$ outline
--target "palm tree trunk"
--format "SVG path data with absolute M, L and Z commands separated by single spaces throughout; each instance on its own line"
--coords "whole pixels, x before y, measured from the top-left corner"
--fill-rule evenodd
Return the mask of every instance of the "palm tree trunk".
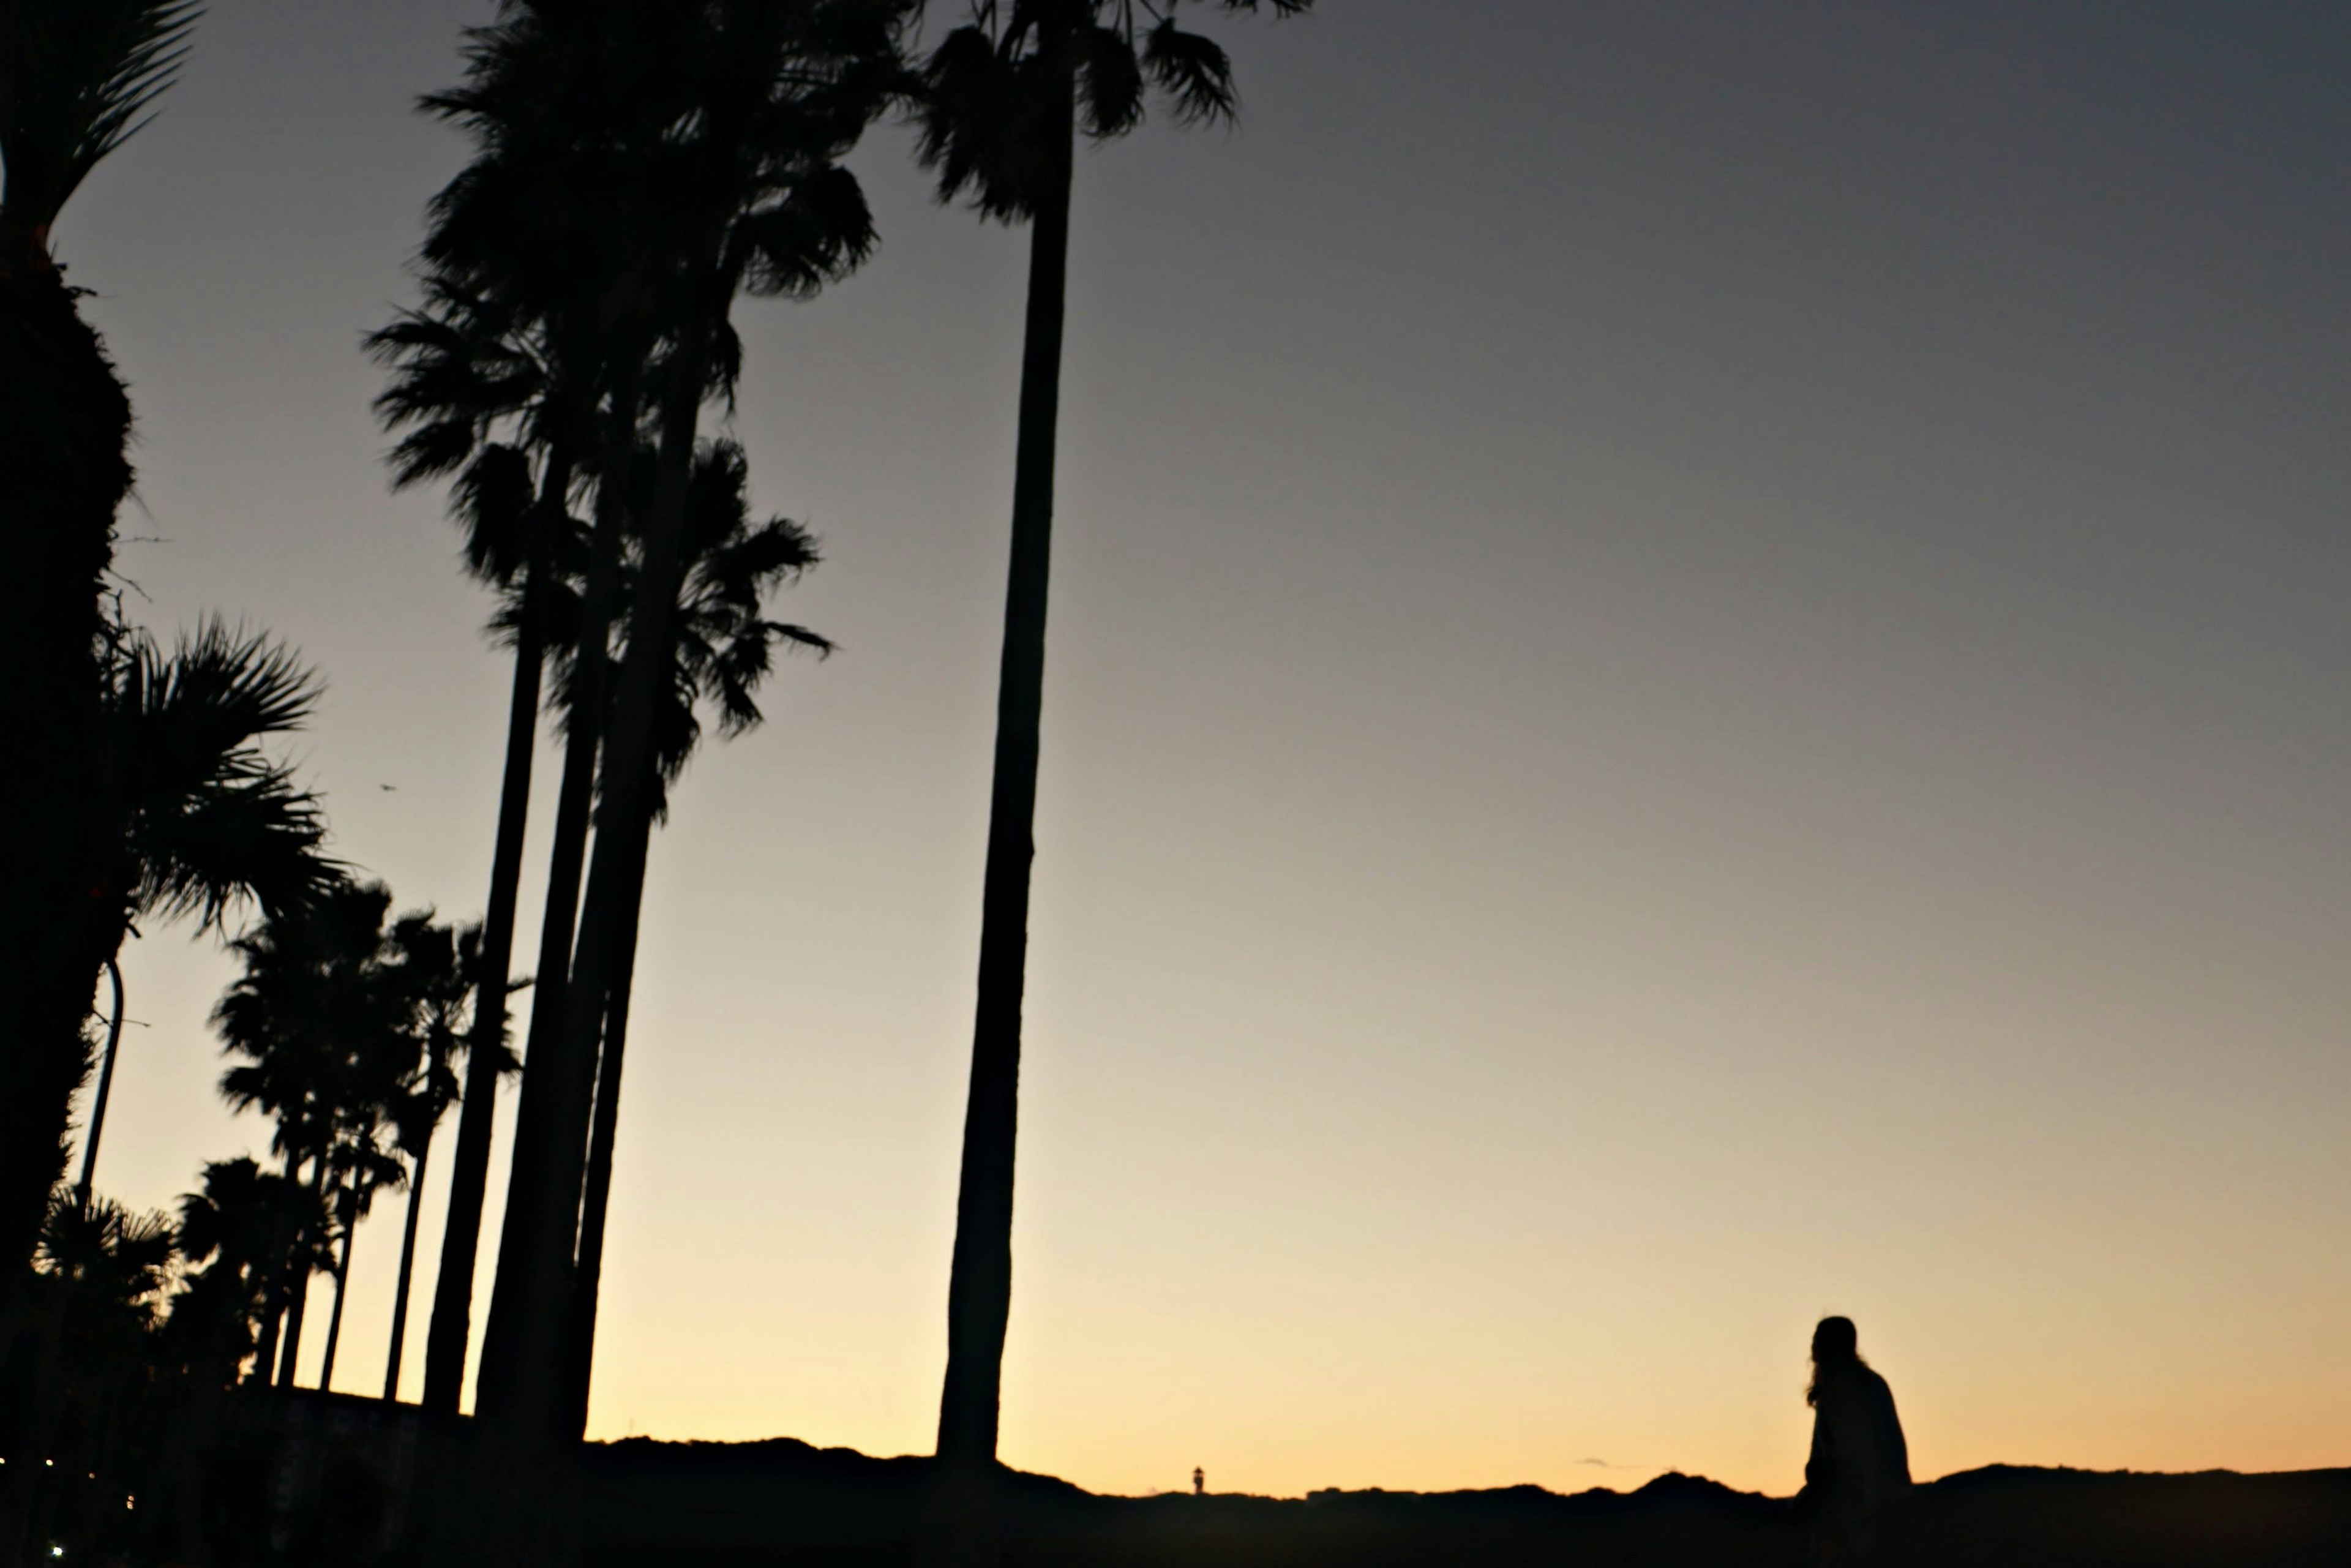
M 486 1350 L 500 1349 L 503 1382 L 494 1407 L 486 1370 L 480 1408 L 511 1422 L 523 1443 L 558 1442 L 569 1405 L 570 1334 L 546 1333 L 546 1324 L 569 1322 L 573 1301 L 575 1251 L 593 1093 L 597 1047 L 631 891 L 641 884 L 646 841 L 633 826 L 648 810 L 653 723 L 673 655 L 675 599 L 683 571 L 684 505 L 714 324 L 712 314 L 698 311 L 680 337 L 663 398 L 661 446 L 630 625 L 601 763 L 596 840 L 558 1029 L 542 1042 L 535 1038 L 520 1114 L 542 1116 L 528 1149 L 519 1122 L 507 1221 Z
M 290 1259 L 297 1240 L 296 1227 L 281 1218 L 277 1228 L 275 1266 L 268 1269 L 252 1379 L 265 1385 L 273 1381 L 280 1341 L 280 1323 L 285 1310 L 287 1282 L 292 1269 Z M 281 1178 L 290 1186 L 296 1178 L 299 1159 L 290 1151 L 284 1156 Z
M 628 908 L 625 931 L 608 1001 L 599 1067 L 580 1226 L 572 1319 L 571 1416 L 569 1431 L 575 1437 L 585 1435 L 590 1389 L 603 1251 L 642 899 L 644 851 L 638 855 L 639 884 Z M 651 822 L 643 821 L 639 831 L 649 836 Z
M 360 1192 L 355 1178 L 353 1186 L 338 1191 L 341 1235 L 340 1252 L 334 1274 L 332 1308 L 318 1387 L 322 1392 L 331 1391 L 331 1379 L 338 1350 L 350 1265 L 357 1224 L 360 1216 Z
M 476 1390 L 476 1414 L 492 1414 L 505 1399 L 514 1364 L 513 1342 L 537 1331 L 515 1319 L 514 1294 L 520 1286 L 519 1266 L 538 1216 L 526 1174 L 542 1167 L 538 1152 L 549 1135 L 549 1084 L 555 1062 L 594 800 L 595 767 L 601 737 L 601 719 L 609 675 L 609 632 L 618 595 L 620 558 L 627 514 L 628 476 L 634 453 L 639 397 L 632 367 L 617 377 L 609 409 L 605 453 L 598 477 L 595 530 L 575 671 L 573 702 L 559 796 L 530 1021 L 499 1251 Z
M 1071 105 L 1066 97 L 1055 108 L 1057 170 L 1034 217 L 1019 419 L 1011 540 L 971 1065 L 948 1303 L 948 1351 L 935 1450 L 946 1469 L 974 1474 L 993 1465 L 998 1441 L 1001 1366 L 1011 1293 L 1011 1237 L 1026 939 L 1039 756 L 1070 196 Z
M 0 497 L 5 497 L 11 537 L 8 612 L 0 618 L 0 667 L 12 671 L 4 719 L 12 754 L 39 764 L 11 769 L 0 826 L 9 873 L 0 885 L 0 1271 L 11 1294 L 37 1242 L 51 1189 L 64 1173 L 70 1102 L 89 1070 L 83 1033 L 109 927 L 120 917 L 125 890 L 113 884 L 108 828 L 119 826 L 119 785 L 104 743 L 104 575 L 112 559 L 115 512 L 132 478 L 126 457 L 131 406 L 96 332 L 83 320 L 42 236 L 12 217 L 0 224 Z
M 415 1158 L 406 1197 L 403 1230 L 383 1396 L 384 1403 L 393 1403 L 397 1397 L 411 1291 L 415 1244 L 431 1148 L 430 1134 Z
M 465 1085 L 460 1110 L 449 1204 L 427 1340 L 424 1407 L 455 1415 L 460 1401 L 494 1125 L 494 1111 L 507 1019 L 506 1004 L 546 648 L 546 596 L 572 466 L 566 455 L 551 453 L 538 498 L 543 523 L 539 546 L 527 568 L 488 903 L 485 921 Z M 413 1237 L 416 1198 L 412 1192 L 408 1226 Z M 395 1343 L 404 1329 L 404 1308 L 395 1328 Z M 388 1381 L 396 1388 L 397 1352 Z
M 306 1222 L 297 1228 L 297 1254 L 289 1270 L 290 1299 L 287 1314 L 284 1343 L 276 1382 L 277 1387 L 294 1386 L 311 1274 L 309 1264 L 309 1227 Z M 322 1150 L 318 1156 L 313 1194 L 323 1197 L 330 1167 L 328 1154 Z
M 113 1005 L 93 1104 L 84 1139 L 83 1161 L 77 1186 L 77 1203 L 86 1210 L 92 1197 L 94 1172 L 124 1018 L 126 994 L 118 959 L 110 955 L 103 966 L 111 982 Z

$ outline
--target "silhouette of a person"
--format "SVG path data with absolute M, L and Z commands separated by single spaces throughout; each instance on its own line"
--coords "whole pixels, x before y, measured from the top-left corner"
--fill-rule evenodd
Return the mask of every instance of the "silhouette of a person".
M 1195 1497 L 1204 1495 L 1205 1476 L 1202 1468 L 1196 1467 L 1192 1478 Z
M 1819 1322 L 1812 1341 L 1813 1376 L 1805 1396 L 1816 1414 L 1803 1496 L 1812 1521 L 1813 1557 L 1816 1563 L 1867 1563 L 1885 1534 L 1890 1511 L 1907 1496 L 1910 1484 L 1906 1442 L 1889 1386 L 1858 1354 L 1856 1328 L 1849 1318 L 1833 1315 Z

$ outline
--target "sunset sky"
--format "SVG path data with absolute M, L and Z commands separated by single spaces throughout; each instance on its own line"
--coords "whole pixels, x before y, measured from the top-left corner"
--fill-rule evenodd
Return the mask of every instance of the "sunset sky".
M 1227 25 L 1245 104 L 1232 134 L 1152 124 L 1078 172 L 1003 1458 L 1098 1490 L 1394 1488 L 1631 1486 L 1670 1468 L 1780 1493 L 1801 1482 L 1809 1325 L 1845 1312 L 1898 1397 L 1921 1478 L 1994 1461 L 2172 1469 L 2351 1464 L 2351 16 L 2338 5 L 1586 5 L 1562 0 L 1324 0 L 1306 20 Z M 903 129 L 883 128 L 858 154 L 884 242 L 864 272 L 810 305 L 744 302 L 743 439 L 761 506 L 811 524 L 828 560 L 780 605 L 843 651 L 778 671 L 764 730 L 702 755 L 653 849 L 590 1431 L 929 1449 L 935 1416 L 977 936 L 1026 238 L 931 202 Z M 163 633 L 215 610 L 282 632 L 331 684 L 298 755 L 329 800 L 339 854 L 450 916 L 485 900 L 508 674 L 434 493 L 388 495 L 360 335 L 407 301 L 423 204 L 467 150 L 410 106 L 456 75 L 458 35 L 488 1 L 220 0 L 155 125 L 94 174 L 56 235 L 138 410 L 133 613 Z M 162 927 L 129 950 L 131 1010 L 99 1186 L 162 1207 L 268 1130 L 222 1107 L 207 1010 L 234 971 L 212 942 Z M 399 1199 L 360 1234 L 337 1386 L 381 1388 Z M 453 1116 L 431 1185 L 406 1389 L 415 1396 Z

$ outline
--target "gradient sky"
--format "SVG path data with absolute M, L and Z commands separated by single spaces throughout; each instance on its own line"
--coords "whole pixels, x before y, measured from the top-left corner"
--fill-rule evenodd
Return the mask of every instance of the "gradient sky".
M 1077 195 L 1004 1457 L 1099 1489 L 1389 1487 L 1630 1485 L 1670 1467 L 1782 1492 L 1800 1481 L 1808 1324 L 1844 1311 L 1898 1395 L 1922 1477 L 1996 1460 L 2167 1469 L 2351 1465 L 2351 621 L 2350 16 L 2338 5 L 1588 5 L 1548 0 L 1330 0 L 1308 21 L 1230 27 L 1247 103 L 1238 133 L 1144 132 L 1081 163 Z M 764 731 L 705 753 L 654 849 L 590 1430 L 928 1449 L 935 1407 L 977 911 L 1026 240 L 932 204 L 895 130 L 860 153 L 885 242 L 864 273 L 810 306 L 745 304 L 744 439 L 761 504 L 812 523 L 830 559 L 785 602 L 844 652 L 778 673 Z M 300 756 L 330 799 L 340 853 L 454 916 L 483 903 L 507 678 L 434 495 L 387 496 L 360 336 L 402 301 L 423 203 L 465 152 L 408 106 L 455 76 L 456 31 L 486 4 L 221 0 L 157 124 L 93 177 L 57 238 L 134 392 L 141 484 L 123 559 L 162 631 L 216 609 L 282 632 L 332 681 Z M 167 928 L 131 948 L 131 1012 L 99 1185 L 157 1206 L 267 1132 L 221 1109 L 205 1012 L 232 970 L 213 946 Z M 379 1387 L 398 1239 L 396 1200 L 360 1238 L 338 1386 Z

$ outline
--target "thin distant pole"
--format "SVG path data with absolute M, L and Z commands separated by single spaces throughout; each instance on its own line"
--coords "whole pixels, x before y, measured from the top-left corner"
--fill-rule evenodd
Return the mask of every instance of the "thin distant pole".
M 116 957 L 110 956 L 104 964 L 112 986 L 113 1009 L 87 1135 L 81 1169 L 76 1190 L 78 1207 L 86 1212 L 90 1203 L 95 1166 L 125 1013 L 125 988 Z

